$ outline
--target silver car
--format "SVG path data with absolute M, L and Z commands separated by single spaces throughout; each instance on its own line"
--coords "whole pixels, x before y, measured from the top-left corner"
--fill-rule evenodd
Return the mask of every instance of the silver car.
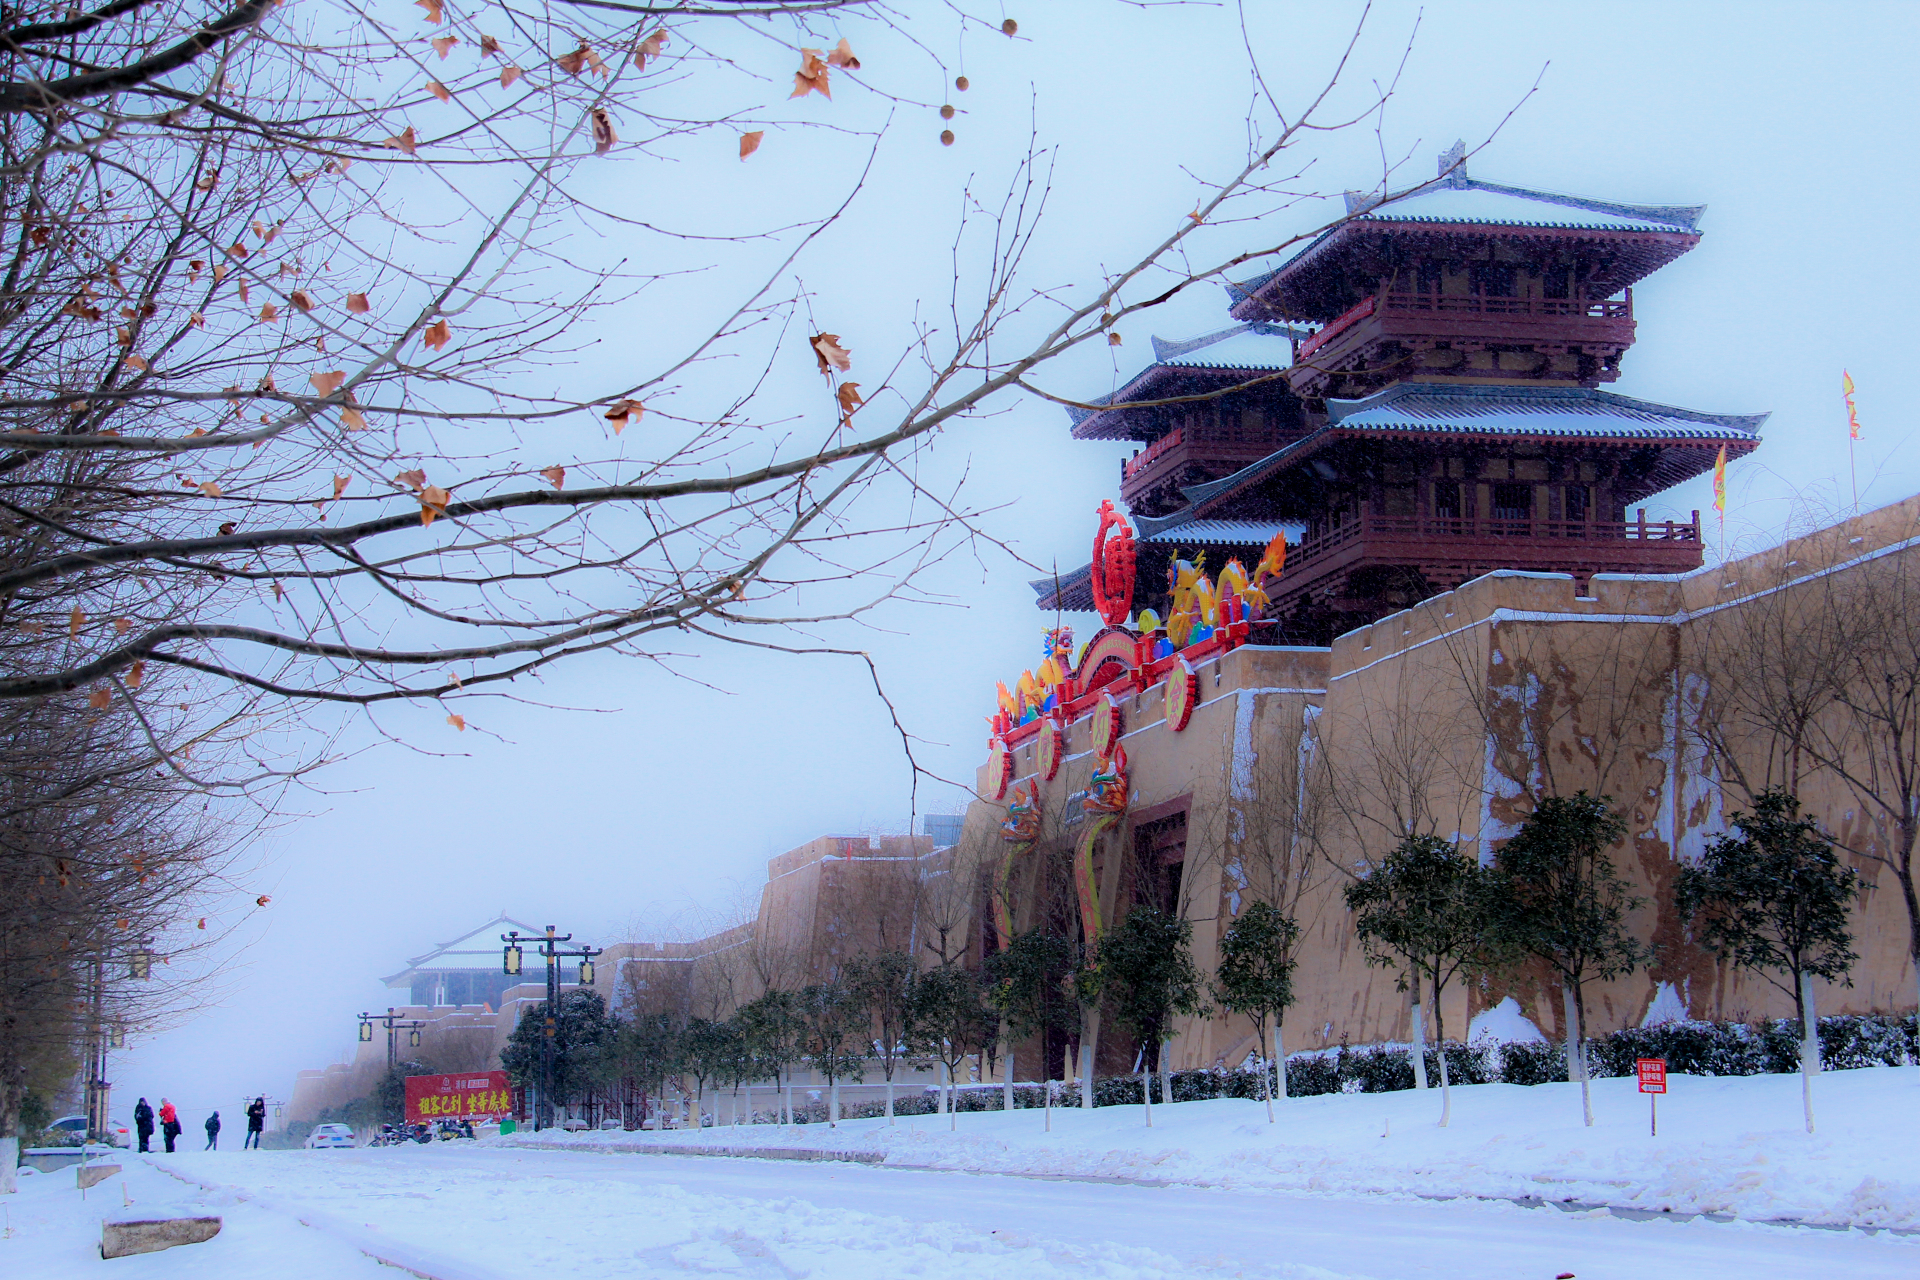
M 78 1145 L 86 1136 L 88 1129 L 88 1117 L 82 1114 L 63 1117 L 52 1122 L 47 1128 L 47 1133 L 59 1135 L 62 1140 Z M 133 1145 L 131 1131 L 122 1121 L 109 1117 L 106 1135 L 107 1144 L 118 1147 L 129 1147 Z

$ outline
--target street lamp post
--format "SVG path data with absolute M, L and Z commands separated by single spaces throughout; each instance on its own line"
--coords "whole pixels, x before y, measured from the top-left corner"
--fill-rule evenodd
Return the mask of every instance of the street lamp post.
M 89 998 L 89 1041 L 85 1088 L 89 1138 L 111 1142 L 109 1111 L 111 1083 L 106 1077 L 107 1057 L 109 1049 L 124 1047 L 125 1027 L 117 1018 L 109 1018 L 106 1009 L 107 965 L 112 956 L 104 951 L 93 960 Z M 142 939 L 133 943 L 134 950 L 125 955 L 130 980 L 144 981 L 151 979 L 152 939 Z
M 408 1030 L 410 1047 L 418 1047 L 421 1042 L 420 1028 L 427 1024 L 421 1021 L 408 1021 L 391 1006 L 384 1015 L 363 1012 L 361 1016 L 359 1040 L 363 1042 L 371 1042 L 374 1022 L 378 1021 L 385 1026 L 387 1033 L 387 1055 L 388 1071 L 392 1071 L 396 1065 L 396 1031 Z
M 572 934 L 558 935 L 553 925 L 547 925 L 544 935 L 521 936 L 516 929 L 503 936 L 503 973 L 510 977 L 520 976 L 522 968 L 522 941 L 530 943 L 545 958 L 546 992 L 541 1061 L 541 1092 L 535 1109 L 534 1124 L 536 1131 L 552 1125 L 555 1068 L 557 1064 L 557 1019 L 560 982 L 558 961 L 563 958 L 579 958 L 579 985 L 594 986 L 593 958 L 605 949 L 586 946 L 572 950 L 562 949 L 559 944 L 571 941 Z

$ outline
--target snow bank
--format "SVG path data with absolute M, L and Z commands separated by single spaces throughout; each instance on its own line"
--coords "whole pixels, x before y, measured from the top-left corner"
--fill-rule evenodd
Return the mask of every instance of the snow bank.
M 545 1132 L 482 1140 L 489 1145 L 535 1144 L 587 1149 L 795 1148 L 876 1156 L 889 1165 L 986 1172 L 1136 1179 L 1244 1189 L 1543 1199 L 1678 1213 L 1715 1213 L 1749 1220 L 1920 1229 L 1920 1067 L 1827 1072 L 1815 1079 L 1816 1135 L 1803 1132 L 1798 1076 L 1670 1077 L 1670 1093 L 1660 1101 L 1660 1135 L 1650 1136 L 1648 1101 L 1628 1078 L 1594 1081 L 1595 1128 L 1582 1126 L 1576 1086 L 1466 1085 L 1453 1089 L 1453 1124 L 1440 1129 L 1438 1091 L 1304 1097 L 1278 1103 L 1279 1123 L 1267 1125 L 1261 1103 L 1229 1099 L 1155 1106 L 1149 1130 L 1138 1107 L 1054 1110 L 1049 1134 L 1041 1111 L 962 1113 L 953 1132 L 945 1116 L 793 1126 L 743 1126 L 642 1134 Z

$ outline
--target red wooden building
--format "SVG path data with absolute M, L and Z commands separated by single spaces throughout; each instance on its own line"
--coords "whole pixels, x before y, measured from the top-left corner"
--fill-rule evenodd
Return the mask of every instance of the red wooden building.
M 1273 272 L 1230 289 L 1237 328 L 1184 343 L 1155 343 L 1156 362 L 1092 410 L 1075 411 L 1075 436 L 1139 440 L 1142 449 L 1124 463 L 1121 488 L 1142 545 L 1138 605 L 1165 610 L 1165 559 L 1205 551 L 1211 570 L 1237 555 L 1249 569 L 1272 534 L 1286 529 L 1290 544 L 1285 574 L 1266 612 L 1265 642 L 1319 643 L 1496 568 L 1572 574 L 1581 590 L 1592 573 L 1680 573 L 1702 565 L 1701 521 L 1648 521 L 1641 506 L 1654 494 L 1755 448 L 1765 415 L 1716 415 L 1638 401 L 1598 389 L 1617 378 L 1634 334 L 1632 285 L 1697 244 L 1699 208 L 1635 206 L 1532 191 L 1469 179 L 1455 150 L 1436 181 L 1379 203 L 1349 196 L 1349 216 Z M 1034 583 L 1044 608 L 1091 609 L 1085 571 Z M 1209 401 L 1150 403 L 1226 388 L 1234 390 Z

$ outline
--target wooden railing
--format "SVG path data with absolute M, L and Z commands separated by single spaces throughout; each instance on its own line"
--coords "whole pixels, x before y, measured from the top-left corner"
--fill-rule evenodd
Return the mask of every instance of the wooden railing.
M 1662 542 L 1699 544 L 1701 537 L 1697 514 L 1692 522 L 1647 520 L 1643 510 L 1634 521 L 1579 521 L 1430 516 L 1412 517 L 1355 516 L 1340 525 L 1309 536 L 1289 551 L 1289 571 L 1355 540 L 1366 539 L 1444 543 L 1512 540 L 1585 540 L 1599 542 L 1657 543 Z
M 1149 445 L 1139 453 L 1130 458 L 1122 460 L 1123 480 L 1132 478 L 1135 474 L 1181 443 L 1183 436 L 1183 429 L 1175 428 L 1166 435 Z
M 1396 292 L 1387 294 L 1383 310 L 1392 312 L 1492 314 L 1568 316 L 1608 319 L 1632 319 L 1632 295 L 1620 299 L 1594 300 L 1571 298 L 1513 297 L 1438 294 L 1419 292 Z

